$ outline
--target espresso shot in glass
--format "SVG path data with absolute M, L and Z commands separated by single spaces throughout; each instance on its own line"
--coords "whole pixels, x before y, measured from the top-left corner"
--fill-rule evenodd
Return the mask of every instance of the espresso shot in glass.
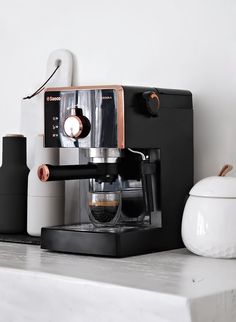
M 120 216 L 121 200 L 121 194 L 119 190 L 115 192 L 88 192 L 89 217 L 94 226 L 99 227 L 112 227 L 116 225 L 119 221 Z

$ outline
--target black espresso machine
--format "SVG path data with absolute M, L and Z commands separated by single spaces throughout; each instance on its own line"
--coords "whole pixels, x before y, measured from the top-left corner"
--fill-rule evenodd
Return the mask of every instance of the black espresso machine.
M 181 223 L 183 210 L 187 195 L 193 184 L 193 120 L 192 97 L 190 91 L 147 87 L 115 86 L 87 86 L 45 89 L 45 147 L 65 148 L 70 147 L 78 148 L 81 162 L 77 165 L 62 165 L 56 166 L 44 164 L 39 167 L 38 174 L 41 181 L 66 180 L 80 179 L 83 189 L 80 189 L 80 210 L 83 220 L 82 222 L 61 226 L 42 228 L 41 247 L 53 251 L 116 257 L 122 257 L 178 248 L 183 246 L 181 238 Z

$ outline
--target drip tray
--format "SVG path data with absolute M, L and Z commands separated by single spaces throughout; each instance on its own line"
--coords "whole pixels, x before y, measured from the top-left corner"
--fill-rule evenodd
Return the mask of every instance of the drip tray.
M 160 232 L 160 228 L 147 223 L 137 226 L 120 226 L 113 228 L 95 228 L 92 224 L 68 225 L 43 228 L 41 238 L 41 248 L 53 251 L 71 253 L 92 255 L 114 257 L 124 257 L 147 253 L 162 250 L 158 241 L 158 232 Z
M 18 234 L 20 235 L 14 234 L 0 234 L 0 242 L 20 243 L 24 244 L 39 245 L 40 245 L 40 237 L 33 237 L 26 234 Z

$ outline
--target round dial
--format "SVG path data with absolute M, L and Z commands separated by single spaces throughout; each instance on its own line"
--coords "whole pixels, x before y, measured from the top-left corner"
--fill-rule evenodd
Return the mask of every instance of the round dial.
M 160 100 L 157 94 L 153 91 L 147 91 L 142 94 L 144 99 L 145 99 L 146 104 L 146 108 L 149 115 L 154 117 L 158 116 L 159 112 L 160 104 Z
M 78 138 L 82 132 L 83 130 L 83 124 L 81 120 L 78 116 L 70 116 L 65 120 L 64 125 L 64 130 L 67 136 L 68 136 L 72 138 Z

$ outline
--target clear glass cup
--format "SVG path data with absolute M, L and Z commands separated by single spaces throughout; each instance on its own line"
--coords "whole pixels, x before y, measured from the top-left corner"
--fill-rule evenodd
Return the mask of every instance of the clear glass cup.
M 88 195 L 89 217 L 94 226 L 99 227 L 104 227 L 109 226 L 107 227 L 115 226 L 118 222 L 120 217 L 121 211 L 120 213 L 121 205 L 121 191 L 116 191 L 114 192 L 89 192 Z
M 144 221 L 145 217 L 145 213 L 143 195 L 142 189 L 138 188 L 128 188 L 130 189 L 126 189 L 122 190 L 122 197 L 121 218 L 121 223 L 124 224 L 142 224 Z

